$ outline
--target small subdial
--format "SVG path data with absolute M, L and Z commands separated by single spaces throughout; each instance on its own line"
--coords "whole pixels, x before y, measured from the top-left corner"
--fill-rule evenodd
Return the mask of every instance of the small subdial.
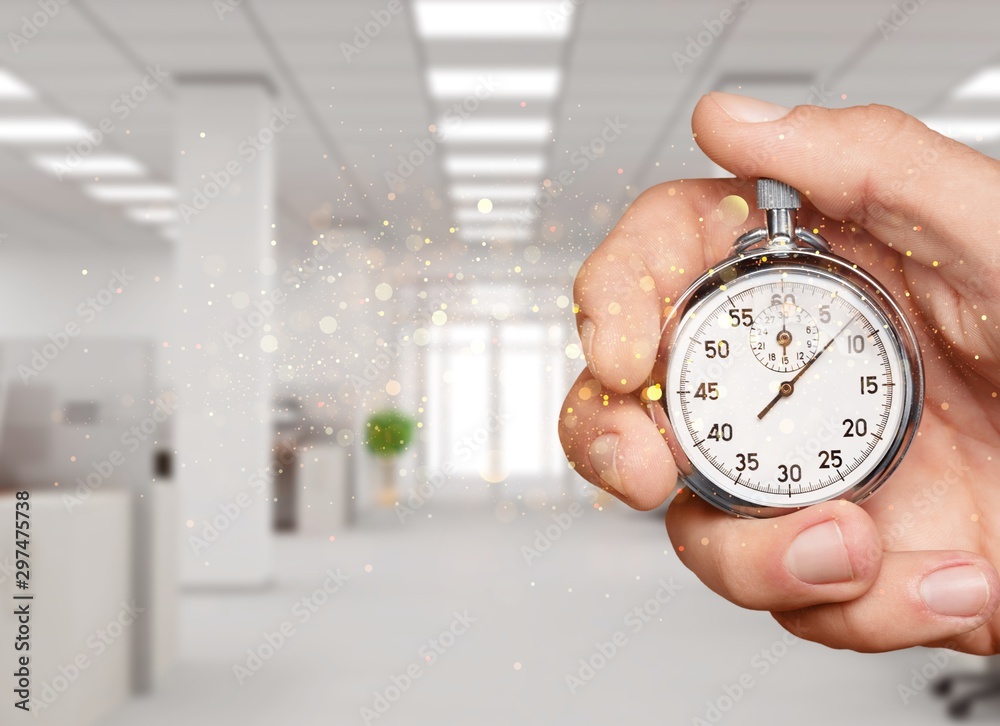
M 786 302 L 773 305 L 765 309 L 756 317 L 750 330 L 749 339 L 751 348 L 758 361 L 769 369 L 779 372 L 790 372 L 802 368 L 819 350 L 819 328 L 812 316 L 800 306 L 790 302 Z

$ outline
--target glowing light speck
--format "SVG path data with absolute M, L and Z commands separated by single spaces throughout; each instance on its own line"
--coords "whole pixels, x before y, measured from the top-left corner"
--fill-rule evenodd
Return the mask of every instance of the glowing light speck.
M 722 199 L 718 207 L 716 214 L 717 219 L 728 226 L 737 226 L 742 224 L 747 220 L 749 213 L 749 207 L 745 199 L 738 195 L 729 195 Z

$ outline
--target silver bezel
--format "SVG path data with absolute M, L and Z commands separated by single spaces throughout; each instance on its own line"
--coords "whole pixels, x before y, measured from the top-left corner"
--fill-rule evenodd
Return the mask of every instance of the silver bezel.
M 835 279 L 866 299 L 883 319 L 900 354 L 902 365 L 903 408 L 900 429 L 881 459 L 858 485 L 830 499 L 844 499 L 858 504 L 871 496 L 895 471 L 913 440 L 922 415 L 924 391 L 924 375 L 917 339 L 905 315 L 890 293 L 875 279 L 850 262 L 831 253 L 807 248 L 768 246 L 739 254 L 720 263 L 697 279 L 676 302 L 661 329 L 660 347 L 650 384 L 659 383 L 664 394 L 659 400 L 650 402 L 650 413 L 660 426 L 674 456 L 681 481 L 702 498 L 723 510 L 742 517 L 763 518 L 778 516 L 800 509 L 803 505 L 784 507 L 776 506 L 764 507 L 742 499 L 723 490 L 693 466 L 677 440 L 670 422 L 673 418 L 667 392 L 666 376 L 669 353 L 673 349 L 680 322 L 690 307 L 718 289 L 721 284 L 730 284 L 741 277 L 758 271 L 782 268 L 799 270 L 819 276 Z

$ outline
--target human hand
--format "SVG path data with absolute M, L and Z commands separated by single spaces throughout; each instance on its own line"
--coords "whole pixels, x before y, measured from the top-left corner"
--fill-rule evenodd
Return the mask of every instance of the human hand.
M 753 200 L 752 178 L 771 177 L 789 183 L 803 194 L 798 224 L 820 232 L 837 252 L 878 278 L 903 306 L 919 338 L 927 379 L 924 416 L 911 449 L 896 473 L 862 506 L 840 501 L 827 502 L 774 519 L 748 521 L 725 514 L 685 489 L 674 498 L 667 513 L 667 533 L 683 562 L 710 588 L 740 606 L 768 611 L 794 635 L 835 647 L 874 652 L 919 645 L 946 646 L 976 654 L 1000 653 L 1000 580 L 994 563 L 1000 563 L 1000 208 L 1000 163 L 939 135 L 897 109 L 875 106 L 831 110 L 807 105 L 789 110 L 753 99 L 718 93 L 703 97 L 694 110 L 693 129 L 701 150 L 740 180 L 682 180 L 659 185 L 642 194 L 582 267 L 574 287 L 580 336 L 588 366 L 573 385 L 560 414 L 560 437 L 568 458 L 582 476 L 636 508 L 646 510 L 661 505 L 675 489 L 678 472 L 672 452 L 639 399 L 655 361 L 665 311 L 698 275 L 729 255 L 731 243 L 752 225 L 719 208 L 724 197 L 735 194 Z

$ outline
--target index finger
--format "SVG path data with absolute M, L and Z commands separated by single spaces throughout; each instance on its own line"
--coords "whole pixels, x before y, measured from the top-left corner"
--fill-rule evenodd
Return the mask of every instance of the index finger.
M 682 180 L 659 184 L 640 195 L 604 241 L 584 263 L 575 281 L 574 293 L 580 337 L 587 364 L 602 386 L 616 392 L 629 392 L 643 385 L 652 371 L 659 344 L 661 322 L 672 303 L 694 279 L 713 263 L 726 257 L 733 242 L 748 228 L 747 220 L 753 191 L 749 182 L 732 179 Z
M 710 158 L 739 177 L 775 177 L 800 190 L 819 211 L 835 219 L 851 220 L 912 261 L 936 270 L 957 289 L 975 295 L 983 292 L 977 276 L 969 273 L 967 262 L 977 262 L 993 272 L 1000 270 L 1000 260 L 994 255 L 995 231 L 1000 225 L 1000 211 L 993 200 L 1000 181 L 1000 163 L 928 128 L 918 120 L 897 109 L 879 105 L 834 109 L 806 105 L 788 109 L 747 97 L 714 92 L 698 101 L 691 121 L 698 145 Z

